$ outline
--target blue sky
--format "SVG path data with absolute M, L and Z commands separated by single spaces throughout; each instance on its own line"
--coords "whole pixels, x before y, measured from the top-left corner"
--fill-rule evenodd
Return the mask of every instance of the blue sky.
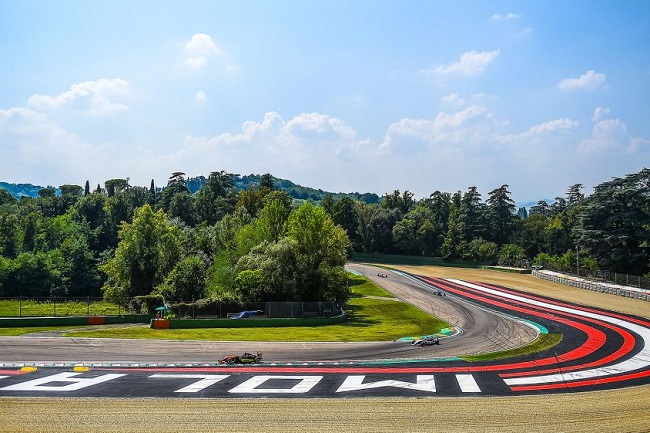
M 148 186 L 152 178 L 161 187 L 173 171 L 195 176 L 221 170 L 241 174 L 270 174 L 331 192 L 373 192 L 381 195 L 396 189 L 413 191 L 419 199 L 437 190 L 453 192 L 476 186 L 485 199 L 491 190 L 508 183 L 514 200 L 524 202 L 565 196 L 568 186 L 581 182 L 589 195 L 594 185 L 650 167 L 650 8 L 646 1 L 545 1 L 541 2 L 407 1 L 58 1 L 0 0 L 0 181 L 46 185 L 101 183 L 110 178 L 130 178 L 130 184 Z

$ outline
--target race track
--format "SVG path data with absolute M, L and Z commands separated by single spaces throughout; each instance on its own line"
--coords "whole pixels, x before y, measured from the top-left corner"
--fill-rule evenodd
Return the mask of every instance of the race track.
M 387 272 L 388 278 L 379 278 L 377 268 L 361 265 L 350 265 L 350 269 L 364 274 L 400 298 L 461 328 L 463 334 L 442 340 L 441 346 L 415 348 L 404 342 L 360 343 L 253 343 L 195 342 L 83 339 L 48 337 L 4 337 L 0 341 L 0 395 L 20 396 L 45 395 L 83 396 L 244 397 L 314 397 L 464 395 L 512 395 L 569 392 L 617 388 L 650 383 L 650 324 L 647 319 L 575 305 L 492 285 Z M 546 351 L 502 361 L 467 362 L 457 356 L 517 347 L 532 341 L 538 332 L 560 333 L 564 337 L 559 344 Z M 247 350 L 264 351 L 265 362 L 261 365 L 228 367 L 215 365 L 220 354 Z M 90 366 L 90 370 L 70 371 L 75 363 Z M 38 365 L 37 371 L 20 370 L 21 365 Z

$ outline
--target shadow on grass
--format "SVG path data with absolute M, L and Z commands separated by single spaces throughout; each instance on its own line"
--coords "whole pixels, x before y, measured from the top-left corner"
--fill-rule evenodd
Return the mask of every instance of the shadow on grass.
M 346 308 L 346 313 L 348 317 L 347 321 L 341 323 L 341 326 L 348 327 L 366 327 L 379 324 L 380 321 L 371 319 L 366 316 L 358 313 L 363 307 L 352 305 L 348 305 Z

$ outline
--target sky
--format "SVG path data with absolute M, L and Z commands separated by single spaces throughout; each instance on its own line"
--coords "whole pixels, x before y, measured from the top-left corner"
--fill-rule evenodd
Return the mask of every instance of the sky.
M 569 185 L 582 184 L 588 196 L 595 185 L 650 167 L 650 11 L 647 1 L 558 0 L 500 2 L 372 0 L 249 1 L 0 0 L 0 181 L 41 185 L 100 184 L 111 178 L 129 178 L 131 185 L 164 186 L 173 171 L 194 177 L 221 170 L 242 175 L 267 173 L 306 186 L 333 192 L 389 193 L 408 190 L 423 199 L 435 191 L 454 192 L 476 187 L 485 200 L 493 189 L 508 185 L 512 199 L 520 203 L 565 196 Z

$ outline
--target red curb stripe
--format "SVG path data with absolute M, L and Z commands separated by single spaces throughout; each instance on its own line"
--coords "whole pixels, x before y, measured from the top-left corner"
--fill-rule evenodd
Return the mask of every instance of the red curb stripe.
M 556 364 L 560 362 L 570 361 L 582 358 L 596 351 L 602 347 L 606 340 L 605 334 L 601 331 L 588 325 L 577 322 L 570 319 L 556 316 L 559 312 L 552 314 L 544 313 L 515 306 L 496 301 L 483 296 L 479 296 L 466 292 L 468 291 L 476 291 L 467 287 L 467 291 L 462 291 L 447 284 L 439 284 L 446 290 L 453 292 L 460 296 L 482 301 L 492 305 L 499 306 L 506 309 L 522 312 L 537 317 L 545 318 L 549 320 L 567 325 L 584 332 L 587 336 L 587 340 L 580 346 L 570 351 L 555 357 L 532 361 L 526 361 L 518 363 L 510 364 L 491 365 L 482 367 L 481 371 L 493 371 L 501 369 L 515 369 Z M 576 316 L 582 319 L 588 319 L 581 316 Z M 518 303 L 522 302 L 514 301 Z

